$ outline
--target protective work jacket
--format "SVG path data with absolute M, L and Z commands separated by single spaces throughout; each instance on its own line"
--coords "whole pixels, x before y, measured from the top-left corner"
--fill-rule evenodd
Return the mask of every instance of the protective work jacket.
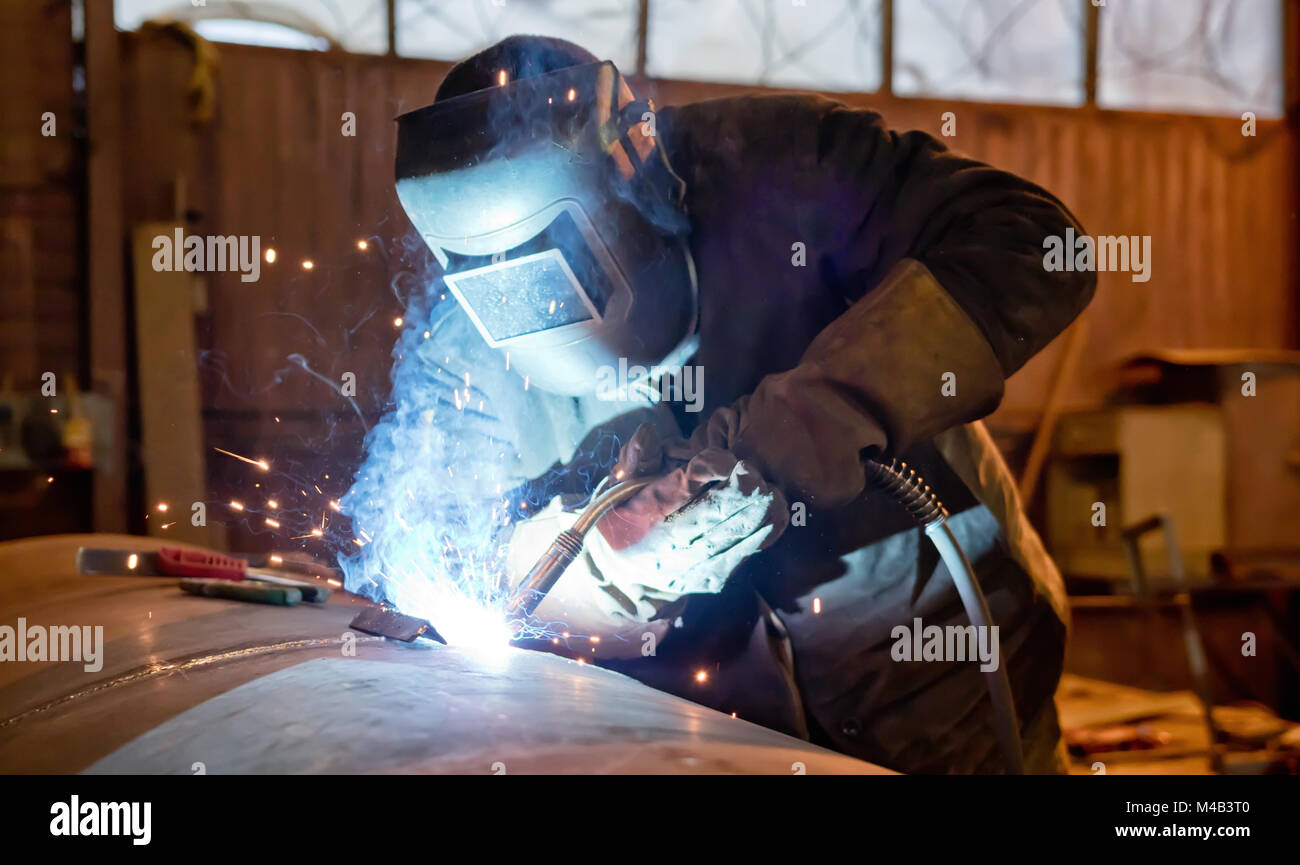
M 1001 769 L 981 661 L 912 653 L 921 640 L 897 631 L 968 624 L 953 583 L 933 547 L 896 502 L 864 486 L 863 454 L 900 456 L 923 475 L 952 514 L 951 525 L 975 567 L 999 630 L 996 661 L 1008 667 L 1030 772 L 1062 770 L 1053 694 L 1063 666 L 1067 612 L 1061 579 L 1021 509 L 1008 471 L 979 419 L 998 405 L 1006 379 L 1069 324 L 1090 300 L 1096 283 L 1091 273 L 1047 271 L 1042 263 L 1045 238 L 1083 231 L 1059 200 L 1021 178 L 951 153 L 926 133 L 893 133 L 878 114 L 810 96 L 731 98 L 660 110 L 657 124 L 672 165 L 685 181 L 700 302 L 694 405 L 673 399 L 642 407 L 550 396 L 534 388 L 517 399 L 498 401 L 498 415 L 519 434 L 519 474 L 531 478 L 538 506 L 554 493 L 587 491 L 617 457 L 618 446 L 640 422 L 735 453 L 784 494 L 793 518 L 777 540 L 745 560 L 717 592 L 685 595 L 665 610 L 674 625 L 650 654 L 604 663 L 658 688 L 904 772 L 995 772 Z M 461 353 L 448 364 L 473 365 L 483 390 L 519 388 L 498 362 L 474 361 L 474 332 L 453 313 L 443 328 Z

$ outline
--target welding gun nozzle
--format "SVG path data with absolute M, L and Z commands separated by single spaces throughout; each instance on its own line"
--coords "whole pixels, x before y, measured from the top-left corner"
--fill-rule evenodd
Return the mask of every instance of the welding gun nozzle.
M 655 481 L 659 477 L 648 477 L 621 482 L 595 497 L 571 527 L 561 532 L 529 571 L 514 593 L 506 611 L 508 620 L 530 617 L 576 557 L 581 554 L 586 533 L 610 510 Z
M 521 618 L 531 615 L 553 587 L 570 564 L 581 552 L 584 541 L 583 535 L 570 528 L 560 533 L 527 574 L 516 591 L 507 612 L 509 618 Z

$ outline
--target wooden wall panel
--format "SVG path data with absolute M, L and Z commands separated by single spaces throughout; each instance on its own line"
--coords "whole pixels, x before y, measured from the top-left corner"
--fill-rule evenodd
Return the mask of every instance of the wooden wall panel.
M 385 395 L 394 317 L 402 312 L 391 283 L 410 268 L 400 243 L 411 232 L 392 191 L 393 117 L 430 101 L 447 63 L 219 45 L 218 115 L 206 128 L 150 122 L 159 100 L 183 103 L 188 54 L 175 43 L 130 34 L 137 113 L 131 140 L 187 136 L 202 141 L 190 188 L 199 191 L 202 233 L 258 234 L 280 254 L 257 284 L 240 283 L 236 274 L 215 274 L 208 280 L 211 314 L 204 337 L 209 356 L 208 407 L 233 416 L 249 412 L 250 433 L 271 434 L 272 413 L 351 412 L 338 398 L 287 360 L 299 352 L 325 376 L 357 371 L 366 410 L 379 411 Z M 1092 234 L 1151 234 L 1153 241 L 1152 279 L 1134 284 L 1127 274 L 1103 274 L 1077 379 L 1068 390 L 1067 409 L 1095 406 L 1111 388 L 1116 365 L 1132 352 L 1155 347 L 1291 347 L 1297 345 L 1295 134 L 1281 122 L 1261 122 L 1257 139 L 1243 138 L 1235 119 L 865 97 L 840 97 L 882 111 L 893 126 L 938 132 L 943 111 L 956 111 L 959 133 L 948 142 L 958 150 L 1033 179 L 1062 197 Z M 1008 430 L 1032 429 L 1060 356 L 1059 340 L 1013 379 L 995 421 Z M 148 142 L 149 160 L 128 159 L 131 184 L 152 189 L 183 160 L 179 149 Z M 641 81 L 662 105 L 743 91 L 723 85 Z M 131 219 L 156 218 L 159 195 L 132 193 Z M 340 113 L 357 113 L 357 137 L 340 136 Z M 371 241 L 368 254 L 355 249 L 359 237 Z M 302 271 L 302 258 L 315 261 L 314 271 Z
M 66 2 L 0 3 L 0 78 L 4 80 L 5 102 L 0 115 L 0 381 L 22 391 L 35 392 L 44 370 L 77 375 L 83 372 L 78 251 L 80 188 L 77 139 L 78 123 L 72 77 L 71 4 Z M 43 114 L 54 114 L 55 135 L 43 135 Z

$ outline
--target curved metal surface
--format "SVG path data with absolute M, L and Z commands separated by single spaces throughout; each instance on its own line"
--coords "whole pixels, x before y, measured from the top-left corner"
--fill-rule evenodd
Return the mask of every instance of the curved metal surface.
M 143 538 L 95 535 L 45 538 L 0 544 L 0 625 L 95 625 L 104 627 L 103 667 L 90 673 L 77 663 L 0 663 L 0 771 L 192 773 L 197 762 L 208 772 L 469 772 L 473 773 L 700 772 L 806 772 L 887 773 L 882 769 L 646 687 L 622 675 L 555 656 L 505 647 L 489 656 L 429 643 L 413 647 L 348 631 L 347 624 L 364 601 L 337 591 L 326 606 L 272 607 L 182 594 L 172 579 L 75 575 L 74 552 L 80 545 L 134 549 L 155 548 L 158 542 Z

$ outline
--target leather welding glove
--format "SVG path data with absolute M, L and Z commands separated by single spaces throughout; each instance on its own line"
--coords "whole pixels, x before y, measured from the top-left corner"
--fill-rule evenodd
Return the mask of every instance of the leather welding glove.
M 653 621 L 660 603 L 648 596 L 652 593 L 633 582 L 619 583 L 609 578 L 593 559 L 592 548 L 604 542 L 596 532 L 590 532 L 583 551 L 568 567 L 563 575 L 535 610 L 531 625 L 551 635 L 569 634 L 570 641 L 595 635 L 600 638 L 597 655 L 601 658 L 639 657 L 646 633 L 661 641 L 671 626 L 668 620 Z M 574 524 L 580 513 L 563 510 L 561 496 L 556 496 L 543 510 L 514 526 L 507 550 L 506 565 L 512 591 L 560 533 Z
M 863 492 L 867 481 L 862 459 L 884 453 L 899 454 L 947 429 L 983 416 L 996 407 L 1003 393 L 1002 369 L 982 331 L 921 262 L 905 258 L 880 283 L 819 333 L 793 369 L 765 377 L 751 394 L 717 410 L 692 435 L 692 448 L 726 448 L 791 497 L 825 509 L 845 505 Z
M 789 523 L 785 497 L 749 466 L 722 448 L 707 448 L 693 453 L 692 442 L 677 440 L 665 445 L 653 427 L 643 424 L 623 448 L 613 476 L 621 481 L 662 472 L 662 477 L 605 516 L 597 525 L 599 539 L 589 542 L 590 557 L 607 579 L 629 590 L 633 599 L 662 605 L 685 594 L 717 592 L 744 558 L 774 543 Z

